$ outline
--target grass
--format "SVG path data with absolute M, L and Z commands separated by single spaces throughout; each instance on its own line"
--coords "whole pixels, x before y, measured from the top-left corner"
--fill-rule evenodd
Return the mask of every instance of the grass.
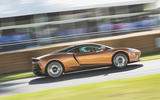
M 35 75 L 30 71 L 27 71 L 23 72 L 18 72 L 5 74 L 1 74 L 0 77 L 0 82 L 3 82 L 13 80 L 25 78 L 34 77 Z M 160 59 L 160 52 L 156 52 L 154 53 L 146 54 L 142 55 L 141 59 L 142 61 L 146 61 L 151 60 Z
M 145 54 L 141 56 L 141 60 L 144 61 L 152 60 L 159 59 L 160 59 L 160 52 L 154 52 L 156 53 Z
M 30 71 L 24 71 L 22 72 L 15 72 L 3 74 L 0 75 L 0 82 L 3 82 L 13 80 L 25 78 L 32 77 L 36 76 Z
M 156 74 L 158 75 L 151 75 L 134 78 L 118 80 L 110 81 L 106 82 L 94 83 L 90 84 L 82 85 L 71 87 L 61 88 L 49 90 L 42 91 L 30 93 L 27 93 L 15 95 L 4 97 L 0 97 L 0 100 L 159 100 L 160 98 L 160 74 Z

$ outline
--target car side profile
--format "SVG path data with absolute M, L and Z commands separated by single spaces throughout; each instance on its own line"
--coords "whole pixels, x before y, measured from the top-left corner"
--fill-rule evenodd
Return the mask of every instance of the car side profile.
M 33 63 L 32 69 L 34 74 L 38 76 L 43 76 L 47 75 L 51 77 L 58 77 L 67 72 L 74 71 L 91 68 L 103 67 L 108 65 L 112 65 L 114 67 L 118 68 L 122 68 L 126 67 L 128 63 L 130 63 L 140 61 L 139 56 L 140 58 L 141 52 L 141 51 L 136 49 L 128 48 L 114 48 L 107 46 L 99 44 L 91 43 L 85 43 L 87 44 L 74 45 L 51 53 L 46 55 L 41 56 L 36 58 L 32 58 L 32 65 Z

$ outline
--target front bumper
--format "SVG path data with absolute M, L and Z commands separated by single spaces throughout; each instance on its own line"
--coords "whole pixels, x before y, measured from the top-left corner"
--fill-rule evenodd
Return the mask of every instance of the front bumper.
M 142 60 L 140 59 L 130 62 L 131 63 L 138 62 Z
M 137 62 L 141 61 L 140 56 L 141 56 L 141 52 L 131 52 L 130 55 L 130 63 Z

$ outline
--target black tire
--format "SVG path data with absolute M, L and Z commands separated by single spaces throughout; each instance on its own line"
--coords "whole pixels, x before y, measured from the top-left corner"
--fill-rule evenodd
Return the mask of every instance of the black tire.
M 46 70 L 48 75 L 50 76 L 48 77 L 54 77 L 52 78 L 59 77 L 63 74 L 64 70 L 64 69 L 61 63 L 54 61 L 50 63 L 49 63 Z
M 128 58 L 126 54 L 122 53 L 118 53 L 114 55 L 113 60 L 113 66 L 117 68 L 123 68 L 127 66 L 128 62 Z

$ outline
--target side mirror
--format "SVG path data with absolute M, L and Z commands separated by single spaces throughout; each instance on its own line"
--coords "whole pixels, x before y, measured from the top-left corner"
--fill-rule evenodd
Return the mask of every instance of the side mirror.
M 101 51 L 105 51 L 107 49 L 104 47 L 103 46 Z

